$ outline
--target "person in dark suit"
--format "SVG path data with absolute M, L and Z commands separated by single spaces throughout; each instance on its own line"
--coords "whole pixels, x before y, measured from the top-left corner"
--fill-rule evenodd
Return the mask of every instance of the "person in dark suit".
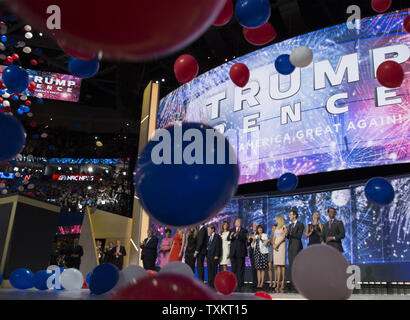
M 79 270 L 80 269 L 81 259 L 82 255 L 83 257 L 83 249 L 81 245 L 79 245 L 79 239 L 80 238 L 76 237 L 73 244 L 67 248 L 66 254 L 67 260 L 67 267 L 70 268 L 75 268 Z
M 112 265 L 114 260 L 113 256 L 113 252 L 112 250 L 114 247 L 114 243 L 112 242 L 110 242 L 108 247 L 107 245 L 104 251 L 104 258 L 103 263 L 112 263 Z
M 116 240 L 116 246 L 113 248 L 112 248 L 111 252 L 113 256 L 113 264 L 117 266 L 120 270 L 122 270 L 123 264 L 123 257 L 126 256 L 126 251 L 124 246 L 122 246 L 120 240 Z
M 219 262 L 221 257 L 222 251 L 222 239 L 215 231 L 215 226 L 212 225 L 208 227 L 208 235 L 209 233 L 207 248 L 207 261 L 208 281 L 208 285 L 214 289 L 214 280 L 216 276 Z
M 336 213 L 336 209 L 332 207 L 329 207 L 328 210 L 329 221 L 323 225 L 323 231 L 322 229 L 321 239 L 322 243 L 333 247 L 343 253 L 343 247 L 341 241 L 345 236 L 345 230 L 343 222 L 339 220 L 335 219 Z
M 256 223 L 255 221 L 252 226 L 252 232 L 249 236 L 248 239 L 249 253 L 249 257 L 251 262 L 252 280 L 254 288 L 256 288 L 258 283 L 257 276 L 257 271 L 255 267 L 254 250 L 252 244 L 255 240 L 255 236 L 258 225 L 257 221 Z
M 158 239 L 157 237 L 153 235 L 153 231 L 152 230 L 148 230 L 148 236 L 140 245 L 141 250 L 142 248 L 141 258 L 143 262 L 143 266 L 145 270 L 155 270 L 155 264 L 157 257 L 157 253 Z
M 196 240 L 196 248 L 194 254 L 194 258 L 198 259 L 197 260 L 197 263 L 198 279 L 202 281 L 204 281 L 204 262 L 206 254 L 208 238 L 208 234 L 207 229 L 204 225 L 200 225 L 198 232 L 198 234 Z
M 247 255 L 248 231 L 242 227 L 242 219 L 239 218 L 235 220 L 235 228 L 231 229 L 228 239 L 231 241 L 230 252 L 230 258 L 232 266 L 232 271 L 235 275 L 237 279 L 238 285 L 238 291 L 240 291 L 244 284 L 245 262 L 245 258 Z
M 299 252 L 303 249 L 302 240 L 301 240 L 303 235 L 304 229 L 304 224 L 297 220 L 298 216 L 297 210 L 290 210 L 289 219 L 291 222 L 288 229 L 286 236 L 288 240 L 288 249 L 289 271 L 291 271 L 292 266 L 294 259 Z

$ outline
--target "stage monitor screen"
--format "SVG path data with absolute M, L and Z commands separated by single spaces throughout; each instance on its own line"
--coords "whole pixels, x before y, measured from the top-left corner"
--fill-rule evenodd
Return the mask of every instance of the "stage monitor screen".
M 258 182 L 277 178 L 285 172 L 292 172 L 298 175 L 410 162 L 410 110 L 409 106 L 410 76 L 410 34 L 403 29 L 403 21 L 409 15 L 409 10 L 380 15 L 360 20 L 360 30 L 351 25 L 343 24 L 296 37 L 258 50 L 229 62 L 201 75 L 164 97 L 160 102 L 156 127 L 161 128 L 178 121 L 206 123 L 224 132 L 237 152 L 241 173 L 239 184 Z M 279 75 L 275 68 L 275 59 L 282 54 L 291 54 L 298 46 L 308 46 L 313 52 L 313 62 L 305 68 L 296 68 L 291 75 Z M 405 73 L 405 79 L 400 88 L 390 89 L 383 87 L 376 78 L 377 67 L 386 60 L 394 60 L 402 66 Z M 229 77 L 230 66 L 239 62 L 246 64 L 250 71 L 250 80 L 244 88 L 236 87 Z

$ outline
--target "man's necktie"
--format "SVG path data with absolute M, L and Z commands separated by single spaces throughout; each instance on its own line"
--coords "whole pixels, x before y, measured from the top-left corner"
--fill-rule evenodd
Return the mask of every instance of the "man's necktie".
M 331 229 L 332 225 L 332 220 L 330 220 L 329 223 L 329 231 Z

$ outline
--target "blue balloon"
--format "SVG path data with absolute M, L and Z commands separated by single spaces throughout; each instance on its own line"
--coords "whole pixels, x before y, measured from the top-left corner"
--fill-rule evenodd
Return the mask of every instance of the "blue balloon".
M 211 144 L 206 143 L 206 138 L 209 133 L 215 134 L 215 130 L 208 125 L 197 123 L 184 123 L 180 125 L 169 126 L 161 131 L 168 136 L 170 158 L 177 145 L 181 145 L 181 156 L 186 153 L 190 155 L 194 153 L 196 158 L 194 164 L 189 164 L 185 160 L 178 164 L 178 159 L 174 162 L 174 155 L 168 164 L 155 164 L 151 154 L 160 148 L 161 141 L 151 140 L 144 148 L 137 163 L 134 177 L 136 192 L 143 207 L 153 218 L 164 225 L 176 227 L 195 225 L 211 218 L 219 212 L 231 199 L 236 190 L 239 176 L 239 169 L 237 163 L 229 164 L 229 152 L 230 146 L 228 140 L 224 137 L 225 145 L 221 152 L 215 152 L 213 159 L 215 164 L 209 164 L 206 154 L 206 150 L 219 148 L 213 139 Z M 191 149 L 194 142 L 182 141 L 177 131 L 182 135 L 189 130 L 201 137 L 198 145 L 203 151 L 201 156 L 199 149 Z M 222 164 L 217 164 L 216 155 L 222 158 Z M 158 194 L 161 194 L 161 201 L 158 201 Z
M 1 37 L 1 41 L 4 42 L 8 41 L 7 40 L 7 36 L 3 35 Z
M 283 55 L 278 56 L 276 60 L 275 61 L 275 67 L 279 74 L 288 75 L 292 73 L 295 69 L 295 66 L 291 64 L 290 59 L 290 55 L 286 54 L 281 54 Z
M 20 115 L 24 114 L 24 111 L 21 107 L 17 109 L 17 113 Z
M 98 294 L 102 294 L 107 292 L 114 288 L 117 283 L 119 279 L 119 269 L 112 264 L 108 263 L 103 263 L 95 268 L 92 272 L 89 281 L 89 286 L 91 293 Z
M 16 155 L 20 153 L 24 146 L 26 141 L 24 129 L 20 122 L 13 116 L 0 112 L 0 162 L 4 162 L 13 159 Z
M 297 176 L 292 173 L 289 173 L 289 172 L 280 176 L 280 177 L 277 182 L 277 186 L 280 191 L 285 192 L 290 192 L 296 189 L 296 188 L 298 184 L 298 180 Z
M 241 26 L 248 28 L 257 28 L 261 26 L 266 23 L 269 19 L 271 14 L 271 8 L 269 0 L 239 0 L 236 4 L 235 10 L 235 14 L 236 18 Z
M 393 188 L 389 181 L 380 177 L 376 177 L 371 179 L 366 183 L 365 188 L 365 195 L 368 200 L 373 203 L 378 205 L 383 206 L 390 204 L 394 199 L 395 193 Z
M 39 135 L 37 134 L 35 134 L 31 137 L 34 139 L 39 139 Z
M 55 146 L 54 145 L 50 145 L 49 148 L 50 150 L 54 150 L 55 148 Z
M 17 95 L 12 95 L 12 100 L 14 101 L 18 101 L 19 100 L 19 96 Z
M 69 67 L 69 71 L 75 76 L 82 78 L 89 78 L 93 76 L 98 72 L 99 68 L 99 61 L 97 57 L 93 59 L 88 61 L 82 60 L 72 57 L 70 57 L 68 67 Z
M 30 107 L 28 106 L 23 105 L 22 108 L 25 113 L 29 112 L 30 111 Z
M 3 276 L 4 275 L 0 274 L 0 286 L 3 280 Z
M 26 70 L 11 63 L 8 67 L 3 70 L 2 77 L 3 82 L 9 91 L 16 93 L 19 93 L 27 89 L 27 88 L 29 84 L 29 76 Z
M 4 108 L 4 104 L 2 103 L 0 103 L 0 108 Z
M 0 95 L 2 95 L 6 93 L 6 90 L 2 89 L 0 89 Z
M 37 103 L 41 104 L 45 103 L 44 102 L 42 98 L 37 98 Z
M 29 270 L 25 268 L 20 268 L 13 271 L 10 276 L 10 284 L 14 287 L 18 289 L 28 289 L 33 287 L 33 282 L 34 274 Z
M 90 279 L 92 272 L 89 272 L 86 277 L 86 283 L 89 288 L 89 286 Z
M 47 273 L 47 271 L 46 270 L 42 270 L 37 272 L 34 274 L 33 282 L 33 285 L 36 289 L 41 290 L 46 290 L 48 289 L 47 284 L 47 280 L 51 275 L 51 273 Z

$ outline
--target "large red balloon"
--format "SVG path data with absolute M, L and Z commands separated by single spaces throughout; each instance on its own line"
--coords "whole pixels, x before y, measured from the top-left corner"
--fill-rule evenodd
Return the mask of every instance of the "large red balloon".
M 217 300 L 219 299 L 217 294 L 207 286 L 195 279 L 184 275 L 168 273 L 164 273 L 149 277 L 142 278 L 135 283 L 117 292 L 111 299 L 116 300 Z
M 392 3 L 392 0 L 372 0 L 371 5 L 374 11 L 381 13 L 387 11 L 390 7 Z
M 398 62 L 388 60 L 382 63 L 378 68 L 376 74 L 378 81 L 385 87 L 392 88 L 396 88 L 400 87 L 404 79 L 404 72 L 402 67 Z
M 65 52 L 72 57 L 82 60 L 88 61 L 93 59 L 95 56 L 95 54 L 91 53 L 82 52 L 82 51 L 75 48 L 70 48 L 72 47 L 67 46 L 65 42 L 61 40 L 57 40 L 57 42 L 61 49 Z
M 410 15 L 408 15 L 404 21 L 403 26 L 405 30 L 409 33 L 410 33 Z
M 221 293 L 225 295 L 229 295 L 230 294 L 236 289 L 237 285 L 237 280 L 235 274 L 229 271 L 220 271 L 216 276 L 214 280 L 214 285 L 216 290 Z
M 250 74 L 249 70 L 245 64 L 241 63 L 235 63 L 231 68 L 229 72 L 231 80 L 239 87 L 243 87 L 247 84 L 249 80 Z
M 231 19 L 234 11 L 233 4 L 232 0 L 226 0 L 225 6 L 223 8 L 216 19 L 213 24 L 215 26 L 222 26 L 227 24 Z
M 189 82 L 195 78 L 197 76 L 199 68 L 198 64 L 196 60 L 193 56 L 186 54 L 180 56 L 175 60 L 174 67 L 174 72 L 176 77 L 179 82 L 183 84 Z
M 254 45 L 264 45 L 272 41 L 276 38 L 276 32 L 272 25 L 268 22 L 267 22 L 258 28 L 249 28 L 243 27 L 243 34 L 246 40 L 250 43 Z
M 59 0 L 43 0 L 39 1 L 27 0 L 5 0 L 11 9 L 24 20 L 38 30 L 53 35 L 58 39 L 65 40 L 69 47 L 95 54 L 102 50 L 105 58 L 121 58 L 133 60 L 151 59 L 175 52 L 198 38 L 214 21 L 225 4 L 225 0 L 181 0 L 175 1 L 153 0 L 124 0 L 117 2 L 110 0 L 87 1 Z M 57 5 L 61 14 L 61 29 L 51 29 L 47 28 L 47 22 L 55 22 L 54 18 L 58 11 L 47 12 L 48 7 Z

